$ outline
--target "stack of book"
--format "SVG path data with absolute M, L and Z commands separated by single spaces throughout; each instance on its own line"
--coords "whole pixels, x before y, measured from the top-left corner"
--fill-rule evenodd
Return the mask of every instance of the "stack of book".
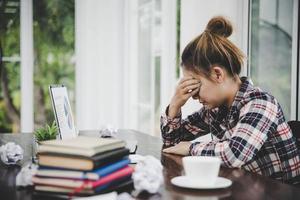
M 125 148 L 125 142 L 121 140 L 113 138 L 97 138 L 78 136 L 79 137 L 63 140 L 54 140 L 42 142 L 38 149 L 38 159 L 39 167 L 36 174 L 32 179 L 35 186 L 35 191 L 42 193 L 54 193 L 74 195 L 80 196 L 97 194 L 115 190 L 122 190 L 122 188 L 127 188 L 132 187 L 132 182 L 131 175 L 133 172 L 133 168 L 128 165 L 129 163 L 128 154 L 129 156 L 129 150 Z

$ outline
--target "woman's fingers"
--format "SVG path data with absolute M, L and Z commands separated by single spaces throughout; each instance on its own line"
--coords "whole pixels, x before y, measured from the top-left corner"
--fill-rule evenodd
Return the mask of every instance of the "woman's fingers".
M 172 147 L 167 148 L 162 151 L 165 153 L 169 153 L 181 155 L 187 155 L 189 154 L 189 150 L 191 143 L 189 142 L 181 142 L 176 145 Z
M 199 80 L 195 79 L 192 77 L 186 76 L 188 77 L 183 77 L 180 81 L 177 86 L 176 91 L 172 99 L 170 104 L 174 105 L 173 106 L 173 107 L 180 108 L 183 106 L 190 97 L 196 94 L 197 90 L 200 86 Z
M 190 85 L 186 87 L 182 90 L 184 90 L 184 93 L 190 93 L 194 91 L 196 89 L 200 87 L 200 84 L 198 83 L 196 84 Z
M 170 147 L 162 150 L 164 151 L 162 152 L 168 153 L 172 153 L 176 152 L 176 146 L 172 146 L 174 147 Z
M 163 149 L 163 152 L 168 153 L 172 150 L 169 150 L 173 148 L 171 147 Z
M 198 93 L 199 93 L 200 88 L 200 84 L 196 89 L 192 90 L 192 92 L 190 92 L 190 96 L 193 96 L 197 94 Z
M 181 78 L 178 84 L 179 84 L 179 85 L 188 80 L 190 80 L 195 79 L 193 77 L 189 76 L 184 76 L 186 77 Z
M 187 80 L 183 82 L 180 84 L 180 88 L 184 89 L 185 88 L 192 85 L 196 85 L 199 84 L 199 80 L 194 79 L 191 79 Z
M 186 92 L 186 93 L 182 95 L 183 99 L 187 101 L 190 97 L 195 96 L 199 91 L 200 87 L 198 87 L 194 89 L 190 92 Z

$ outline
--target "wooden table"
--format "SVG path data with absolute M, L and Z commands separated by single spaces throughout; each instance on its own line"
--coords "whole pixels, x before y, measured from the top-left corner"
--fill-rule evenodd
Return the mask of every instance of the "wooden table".
M 138 147 L 137 154 L 146 155 L 152 155 L 160 160 L 164 167 L 163 171 L 164 177 L 164 184 L 161 188 L 159 194 L 153 195 L 142 194 L 138 196 L 138 199 L 168 199 L 185 200 L 208 199 L 212 200 L 219 199 L 240 199 L 245 200 L 249 199 L 253 200 L 258 199 L 300 199 L 300 188 L 290 185 L 281 183 L 272 179 L 244 171 L 240 169 L 235 169 L 221 168 L 220 172 L 220 176 L 225 177 L 233 181 L 233 183 L 231 187 L 225 189 L 211 190 L 197 190 L 185 189 L 174 186 L 170 183 L 170 179 L 182 174 L 182 157 L 169 154 L 161 153 L 162 143 L 160 139 L 132 130 L 121 130 L 118 137 L 126 139 L 134 139 L 138 141 Z M 6 166 L 1 163 L 0 172 L 0 199 L 7 200 L 11 200 L 20 199 L 24 200 L 31 199 L 42 199 L 34 196 L 32 189 L 20 189 L 15 187 L 15 178 L 21 167 L 19 166 Z M 20 144 L 25 151 L 24 158 L 20 164 L 22 165 L 30 161 L 33 153 L 34 152 L 32 134 L 28 133 L 24 133 L 20 134 L 0 134 L 0 146 L 10 141 Z

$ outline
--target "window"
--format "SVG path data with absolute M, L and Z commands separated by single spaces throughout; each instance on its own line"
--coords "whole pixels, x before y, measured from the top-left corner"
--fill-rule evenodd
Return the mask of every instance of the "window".
M 158 126 L 159 128 L 157 118 L 159 119 L 160 111 L 160 77 L 161 39 L 161 0 L 146 0 L 144 1 L 138 1 L 138 44 L 138 54 L 137 81 L 137 117 L 138 125 L 137 129 L 145 132 L 152 133 L 158 131 L 153 128 Z
M 16 132 L 20 132 L 20 108 L 21 104 L 20 77 L 20 1 L 15 0 L 13 1 L 0 1 L 0 20 L 1 18 L 0 27 L 0 66 L 1 76 L 0 80 L 1 84 L 0 89 L 0 133 Z
M 295 23 L 294 10 L 293 6 L 295 1 L 291 0 L 279 0 L 275 1 L 271 0 L 252 0 L 250 8 L 251 17 L 250 20 L 251 27 L 250 40 L 250 54 L 249 58 L 250 62 L 250 75 L 255 85 L 256 85 L 269 92 L 277 98 L 283 109 L 286 118 L 290 120 L 292 109 L 296 109 L 291 107 L 291 99 L 293 91 L 291 81 L 293 79 L 292 74 L 293 66 L 293 53 L 293 44 L 297 38 L 293 36 L 293 31 Z

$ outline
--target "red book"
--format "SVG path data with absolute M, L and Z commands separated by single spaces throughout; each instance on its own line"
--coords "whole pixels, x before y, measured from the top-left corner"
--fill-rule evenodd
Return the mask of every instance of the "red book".
M 125 177 L 129 176 L 133 173 L 134 169 L 129 166 L 127 166 L 110 174 L 99 179 L 100 180 L 92 181 L 88 180 L 88 181 L 72 179 L 51 178 L 44 178 L 33 176 L 32 180 L 35 185 L 43 185 L 60 187 L 77 189 L 92 189 L 109 183 L 113 181 L 116 181 Z
M 96 188 L 92 189 L 77 189 L 76 187 L 76 190 L 71 188 L 57 187 L 53 186 L 37 185 L 35 186 L 36 194 L 47 195 L 47 196 L 58 195 L 68 195 L 69 197 L 76 196 L 87 196 L 104 193 L 114 191 L 121 192 L 128 191 L 133 189 L 133 180 L 129 177 L 125 178 L 119 179 L 103 186 L 100 186 Z
M 132 167 L 128 166 L 124 168 L 102 178 L 96 181 L 90 182 L 87 184 L 91 184 L 92 188 L 98 187 L 106 184 L 121 178 L 128 176 L 132 174 L 134 170 Z

